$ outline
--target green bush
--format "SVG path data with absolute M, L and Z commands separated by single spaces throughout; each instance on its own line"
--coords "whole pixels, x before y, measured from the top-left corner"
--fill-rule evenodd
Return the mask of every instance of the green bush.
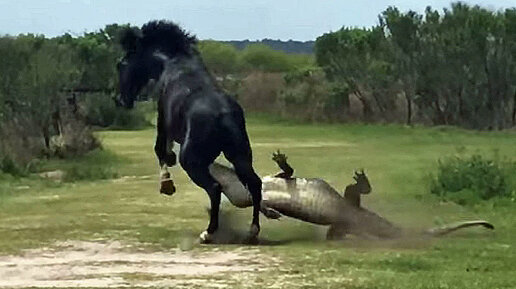
M 476 203 L 482 200 L 488 200 L 496 197 L 503 198 L 514 198 L 516 195 L 516 162 L 506 160 L 502 160 L 497 156 L 489 158 L 476 154 L 469 156 L 457 156 L 449 157 L 439 160 L 437 176 L 431 181 L 431 193 L 462 205 L 468 205 Z
M 261 44 L 253 44 L 245 48 L 241 53 L 241 57 L 242 65 L 248 70 L 258 70 L 266 72 L 282 72 L 289 71 L 295 68 L 294 64 L 286 53 L 279 51 L 273 49 L 265 45 Z M 296 63 L 298 60 L 296 58 Z
M 238 58 L 238 51 L 233 45 L 211 40 L 199 41 L 198 48 L 202 56 L 203 60 L 206 65 L 211 71 L 217 75 L 223 75 L 238 72 L 239 67 Z
M 89 94 L 84 96 L 83 103 L 84 113 L 88 124 L 101 127 L 108 127 L 120 129 L 138 129 L 146 127 L 150 125 L 150 123 L 147 118 L 146 111 L 147 106 L 138 104 L 134 109 L 130 110 L 123 108 L 117 107 L 112 99 L 108 95 L 102 94 Z
M 0 172 L 1 172 L 15 176 L 21 176 L 25 175 L 25 170 L 16 163 L 13 159 L 8 156 L 0 156 Z

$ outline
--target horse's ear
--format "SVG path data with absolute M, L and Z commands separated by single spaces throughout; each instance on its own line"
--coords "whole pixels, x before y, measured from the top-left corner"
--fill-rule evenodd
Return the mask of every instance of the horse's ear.
M 121 31 L 120 38 L 120 44 L 126 53 L 127 52 L 132 52 L 136 51 L 140 48 L 141 44 L 140 40 L 141 40 L 142 36 L 140 31 L 138 28 L 128 27 Z

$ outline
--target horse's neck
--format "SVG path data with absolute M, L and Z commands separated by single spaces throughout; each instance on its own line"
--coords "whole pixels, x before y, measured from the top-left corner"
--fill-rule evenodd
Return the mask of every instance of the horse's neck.
M 165 84 L 170 82 L 179 83 L 192 89 L 197 87 L 214 86 L 213 80 L 206 68 L 200 56 L 194 53 L 192 56 L 182 56 L 169 60 L 163 73 L 162 80 Z

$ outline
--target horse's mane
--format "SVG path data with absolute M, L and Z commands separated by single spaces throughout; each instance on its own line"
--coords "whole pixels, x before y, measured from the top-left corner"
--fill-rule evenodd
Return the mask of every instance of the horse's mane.
M 197 41 L 196 37 L 186 32 L 176 24 L 172 22 L 163 20 L 155 20 L 144 24 L 140 30 L 132 28 L 123 31 L 120 39 L 120 43 L 126 52 L 134 51 L 138 49 L 159 48 L 162 52 L 174 57 L 178 54 L 190 54 L 192 50 L 192 47 Z

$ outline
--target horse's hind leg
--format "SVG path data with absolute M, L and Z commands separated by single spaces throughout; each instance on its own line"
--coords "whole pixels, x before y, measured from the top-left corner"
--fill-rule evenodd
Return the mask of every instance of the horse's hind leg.
M 181 165 L 193 182 L 197 185 L 205 190 L 209 196 L 211 204 L 209 228 L 200 235 L 201 242 L 206 243 L 211 243 L 213 235 L 218 228 L 219 222 L 219 210 L 221 197 L 222 187 L 211 175 L 209 171 L 209 164 L 212 162 L 207 159 L 200 158 L 198 153 L 191 149 L 188 145 L 184 145 L 181 149 L 180 160 Z
M 157 132 L 157 136 L 155 145 L 154 149 L 159 162 L 160 170 L 160 193 L 168 195 L 172 195 L 175 191 L 175 187 L 167 168 L 176 165 L 176 154 L 172 151 L 172 147 L 173 143 L 167 136 L 168 129 L 165 121 L 163 113 L 158 112 Z
M 239 179 L 245 187 L 247 185 L 248 190 L 251 194 L 253 202 L 253 217 L 250 231 L 249 242 L 256 242 L 260 230 L 259 219 L 259 212 L 261 207 L 262 195 L 261 191 L 262 187 L 262 183 L 260 178 L 255 172 L 252 166 L 252 161 L 250 153 L 239 155 L 232 154 L 225 151 L 225 155 L 228 160 L 233 164 L 235 171 Z

